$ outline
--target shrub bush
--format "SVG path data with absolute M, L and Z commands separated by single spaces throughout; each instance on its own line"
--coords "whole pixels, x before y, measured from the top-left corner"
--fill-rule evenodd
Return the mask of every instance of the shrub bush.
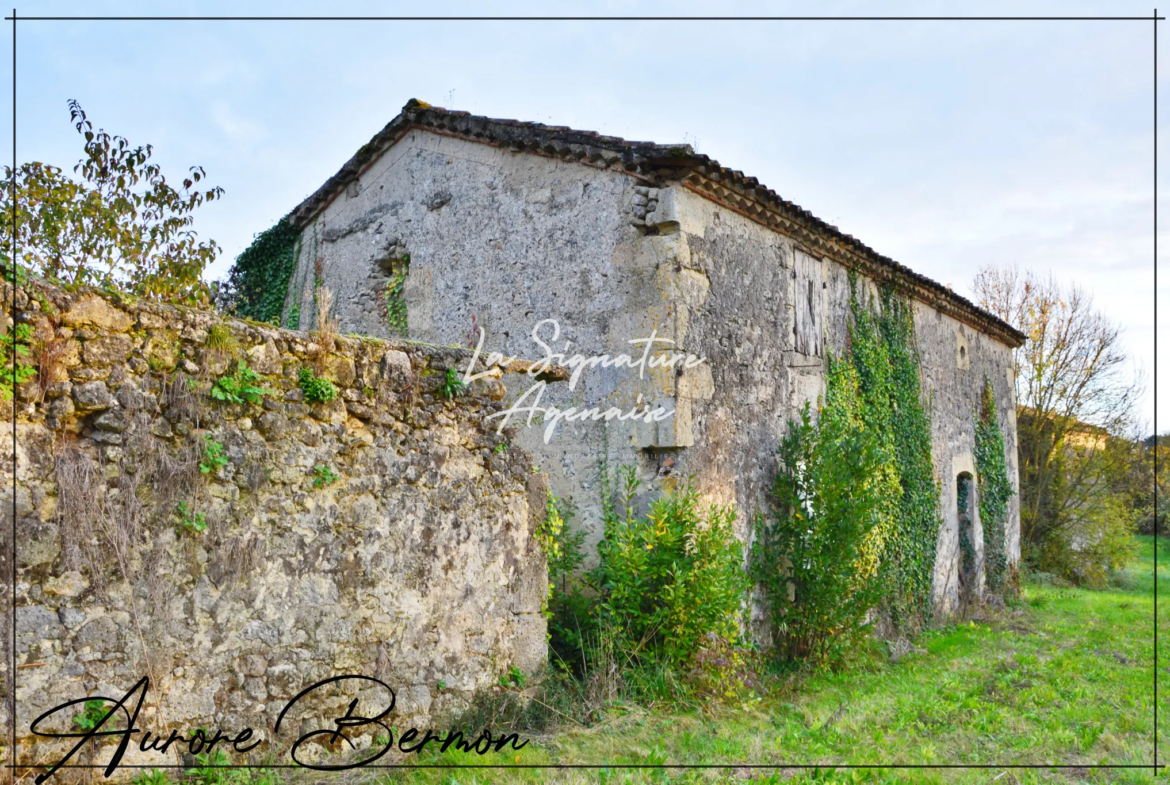
M 1134 558 L 1136 547 L 1134 536 L 1137 530 L 1136 513 L 1125 504 L 1125 500 L 1116 496 L 1103 494 L 1093 505 L 1085 510 L 1081 518 L 1055 532 L 1029 555 L 1036 566 L 1074 584 L 1098 588 L 1104 587 L 1112 573 L 1122 568 Z
M 549 557 L 550 598 L 548 607 L 551 656 L 560 669 L 579 679 L 591 705 L 604 705 L 624 693 L 662 698 L 699 691 L 716 697 L 731 693 L 741 697 L 744 681 L 755 679 L 746 660 L 748 649 L 741 645 L 740 621 L 750 580 L 743 568 L 742 547 L 733 532 L 734 510 L 712 506 L 704 511 L 692 481 L 656 501 L 645 516 L 635 515 L 633 501 L 639 485 L 633 467 L 623 467 L 624 515 L 606 504 L 604 537 L 598 546 L 598 566 L 582 574 L 584 532 L 571 530 L 572 505 L 552 500 L 558 522 L 555 544 L 544 544 Z
M 547 519 L 556 523 L 544 526 L 544 533 L 537 533 L 548 560 L 549 593 L 547 611 L 550 653 L 554 662 L 564 670 L 580 675 L 585 671 L 587 642 L 596 631 L 596 615 L 592 612 L 593 606 L 592 593 L 587 594 L 579 571 L 584 562 L 583 545 L 585 537 L 584 531 L 572 529 L 570 523 L 576 512 L 573 504 L 550 496 Z
M 762 586 L 777 655 L 784 660 L 808 659 L 815 664 L 839 663 L 871 628 L 871 613 L 884 595 L 878 567 L 890 528 L 890 508 L 900 496 L 897 477 L 883 457 L 878 434 L 863 423 L 860 411 L 862 404 L 857 376 L 852 366 L 829 357 L 827 394 L 814 426 L 807 403 L 799 422 L 792 421 L 779 450 L 780 471 L 775 486 L 777 509 L 774 519 L 758 521 L 752 553 L 752 577 Z
M 734 509 L 713 506 L 702 512 L 697 491 L 690 480 L 675 493 L 658 499 L 645 517 L 632 516 L 630 502 L 638 487 L 632 467 L 625 467 L 626 516 L 608 515 L 603 540 L 598 544 L 599 563 L 589 579 L 599 593 L 598 611 L 602 620 L 619 632 L 625 650 L 633 660 L 648 658 L 683 664 L 692 656 L 709 633 L 722 640 L 733 641 L 740 637 L 739 621 L 748 585 L 740 543 L 733 534 Z
M 757 703 L 763 690 L 763 684 L 759 675 L 760 653 L 754 649 L 722 639 L 712 633 L 708 633 L 699 649 L 691 659 L 690 668 L 685 677 L 687 683 L 696 695 L 746 706 Z
M 125 138 L 94 129 L 80 105 L 72 99 L 69 103 L 72 124 L 83 139 L 84 156 L 74 168 L 81 181 L 71 180 L 57 167 L 33 161 L 15 168 L 3 167 L 4 179 L 13 186 L 0 192 L 0 266 L 20 266 L 39 275 L 64 283 L 105 287 L 161 301 L 198 306 L 208 303 L 209 288 L 200 276 L 221 250 L 214 241 L 201 242 L 193 229 L 195 208 L 223 197 L 223 188 L 206 186 L 204 169 L 192 166 L 177 188 L 168 182 L 157 163 L 151 163 L 152 145 L 132 146 Z

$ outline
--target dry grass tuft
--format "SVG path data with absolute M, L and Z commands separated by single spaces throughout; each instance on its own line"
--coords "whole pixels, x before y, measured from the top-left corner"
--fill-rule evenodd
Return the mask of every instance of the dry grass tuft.
M 68 352 L 68 340 L 58 337 L 52 337 L 44 340 L 38 340 L 34 342 L 31 349 L 33 364 L 37 370 L 38 400 L 43 400 L 48 388 L 55 383 L 68 380 L 68 373 L 64 363 L 64 359 Z
M 200 396 L 192 387 L 194 381 L 182 371 L 178 371 L 162 383 L 163 400 L 168 414 L 179 418 L 189 420 L 198 428 L 202 411 Z
M 267 551 L 265 543 L 255 534 L 240 534 L 232 537 L 222 544 L 218 550 L 222 554 L 228 580 L 232 582 L 244 579 L 247 575 L 259 569 L 264 562 Z
M 320 346 L 320 351 L 316 360 L 316 370 L 319 375 L 325 371 L 325 360 L 328 355 L 335 350 L 337 338 L 340 332 L 340 324 L 338 319 L 331 315 L 334 303 L 334 295 L 329 287 L 323 287 L 317 290 L 317 300 L 316 323 L 317 340 Z

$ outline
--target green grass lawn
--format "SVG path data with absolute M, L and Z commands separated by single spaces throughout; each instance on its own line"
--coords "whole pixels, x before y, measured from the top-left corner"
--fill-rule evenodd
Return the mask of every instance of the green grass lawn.
M 505 757 L 510 764 L 613 764 L 611 769 L 418 770 L 388 774 L 362 771 L 365 781 L 472 783 L 517 782 L 588 782 L 623 783 L 741 781 L 776 782 L 1154 782 L 1151 770 L 1048 769 L 806 770 L 783 767 L 794 764 L 1059 764 L 1086 767 L 1097 764 L 1150 764 L 1153 756 L 1154 539 L 1143 537 L 1138 559 L 1105 591 L 1025 585 L 1021 604 L 984 621 L 960 624 L 925 634 L 915 643 L 927 650 L 892 663 L 878 655 L 846 673 L 820 675 L 778 692 L 750 710 L 708 706 L 689 711 L 639 707 L 620 708 L 593 728 L 562 728 L 554 735 L 533 739 L 526 749 Z M 1159 555 L 1160 593 L 1159 622 L 1164 646 L 1170 645 L 1170 549 L 1164 543 Z M 1160 760 L 1170 760 L 1167 658 L 1164 654 L 1159 674 Z M 618 764 L 764 764 L 777 768 L 704 770 L 620 769 Z M 423 756 L 419 763 L 488 763 L 499 757 L 449 753 Z M 1157 780 L 1170 782 L 1164 771 Z

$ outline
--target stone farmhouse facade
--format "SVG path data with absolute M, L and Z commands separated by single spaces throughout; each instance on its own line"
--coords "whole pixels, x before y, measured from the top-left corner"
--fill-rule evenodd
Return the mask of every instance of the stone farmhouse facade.
M 790 418 L 824 392 L 826 354 L 847 351 L 851 271 L 866 298 L 890 283 L 913 302 L 924 395 L 933 405 L 933 453 L 945 523 L 939 535 L 934 583 L 935 607 L 946 613 L 958 604 L 960 525 L 972 526 L 973 542 L 982 543 L 976 503 L 968 516 L 957 509 L 959 484 L 975 476 L 973 419 L 986 377 L 994 388 L 1006 444 L 1009 475 L 1018 487 L 1012 349 L 1023 342 L 1022 334 L 952 291 L 871 249 L 748 177 L 684 145 L 659 145 L 528 122 L 492 119 L 412 101 L 291 215 L 302 236 L 285 306 L 285 325 L 307 329 L 314 324 L 315 291 L 329 286 L 342 330 L 382 337 L 405 331 L 411 339 L 467 347 L 484 331 L 484 350 L 532 360 L 546 355 L 532 334 L 541 320 L 556 319 L 560 335 L 545 321 L 538 334 L 556 353 L 637 357 L 651 335 L 673 341 L 654 345 L 703 358 L 700 364 L 642 369 L 591 366 L 574 385 L 549 386 L 539 405 L 637 409 L 648 404 L 674 414 L 659 422 L 560 421 L 548 442 L 539 415 L 529 428 L 518 414 L 515 439 L 549 474 L 552 493 L 577 505 L 575 524 L 599 539 L 602 506 L 599 464 L 636 466 L 643 502 L 691 475 L 707 500 L 738 506 L 738 530 L 746 539 L 753 514 L 766 509 L 776 468 L 775 452 Z M 1009 564 L 1019 563 L 1019 497 L 1013 497 L 1006 534 Z M 511 402 L 530 389 L 532 379 L 513 373 L 506 378 Z

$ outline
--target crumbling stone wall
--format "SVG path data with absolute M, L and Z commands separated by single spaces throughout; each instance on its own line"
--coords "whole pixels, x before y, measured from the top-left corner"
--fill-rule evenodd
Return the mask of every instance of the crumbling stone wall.
M 1005 532 L 1007 561 L 1011 569 L 1017 568 L 1020 561 L 1018 458 L 1014 374 L 1010 350 L 1001 343 L 931 308 L 918 303 L 915 312 L 915 326 L 921 360 L 924 391 L 933 404 L 934 456 L 936 475 L 941 483 L 940 503 L 944 522 L 939 538 L 933 586 L 937 608 L 943 613 L 950 613 L 960 605 L 960 517 L 958 507 L 958 477 L 965 472 L 974 477 L 978 476 L 975 465 L 975 415 L 980 410 L 984 379 L 990 383 L 996 398 L 1000 429 L 1003 433 L 1008 475 L 1017 491 L 1009 501 Z M 982 529 L 978 511 L 978 485 L 972 485 L 970 505 L 977 562 L 983 561 Z
M 790 419 L 796 419 L 806 402 L 814 407 L 823 393 L 826 354 L 843 356 L 848 350 L 851 315 L 849 269 L 830 256 L 811 253 L 810 246 L 773 231 L 717 203 L 678 187 L 656 191 L 660 207 L 645 219 L 659 234 L 646 239 L 670 249 L 662 254 L 676 277 L 689 271 L 707 280 L 701 300 L 676 298 L 674 331 L 691 350 L 710 358 L 716 394 L 704 399 L 691 396 L 694 445 L 678 458 L 683 471 L 696 473 L 745 513 L 766 509 L 775 472 L 775 450 Z M 914 319 L 924 395 L 932 414 L 935 475 L 940 484 L 943 525 L 938 535 L 933 592 L 934 607 L 945 616 L 958 606 L 959 530 L 955 480 L 964 470 L 974 476 L 974 416 L 980 406 L 985 377 L 991 383 L 997 397 L 1010 477 L 1017 483 L 1014 400 L 1011 347 L 923 303 L 914 302 Z M 1009 564 L 1019 564 L 1018 497 L 1012 497 L 1006 534 Z M 877 286 L 870 277 L 859 275 L 857 292 L 862 302 L 880 310 Z M 982 547 L 976 519 L 976 542 Z M 688 392 L 680 382 L 678 396 Z
M 707 500 L 738 507 L 737 532 L 747 540 L 753 515 L 769 514 L 776 450 L 789 421 L 824 392 L 825 358 L 848 351 L 850 312 L 849 270 L 857 272 L 862 299 L 875 301 L 877 282 L 893 282 L 915 302 L 915 318 L 924 394 L 933 404 L 935 473 L 943 492 L 934 586 L 935 606 L 945 614 L 957 605 L 959 521 L 955 490 L 957 474 L 973 470 L 974 414 L 986 376 L 997 394 L 1011 477 L 1016 480 L 1011 330 L 890 260 L 879 264 L 871 252 L 790 204 L 778 206 L 758 182 L 683 149 L 661 150 L 635 165 L 642 143 L 611 143 L 628 161 L 581 159 L 558 137 L 564 130 L 523 127 L 451 115 L 451 128 L 403 127 L 379 156 L 341 170 L 345 190 L 324 189 L 304 204 L 300 267 L 290 287 L 289 307 L 310 321 L 316 285 L 345 291 L 337 314 L 352 328 L 383 335 L 388 329 L 369 297 L 384 278 L 386 258 L 410 255 L 404 298 L 411 335 L 435 342 L 465 344 L 473 324 L 488 331 L 488 345 L 525 358 L 540 352 L 528 336 L 538 320 L 556 318 L 564 331 L 554 349 L 590 355 L 631 352 L 627 341 L 656 333 L 707 362 L 688 371 L 653 373 L 642 379 L 611 369 L 589 370 L 575 390 L 563 387 L 544 399 L 545 406 L 626 406 L 640 398 L 674 411 L 674 417 L 652 426 L 625 427 L 573 421 L 546 445 L 540 426 L 518 429 L 516 440 L 549 471 L 553 492 L 578 502 L 579 519 L 593 543 L 602 535 L 598 464 L 637 466 L 644 502 L 692 474 Z M 1019 562 L 1018 505 L 1013 498 L 1006 535 L 1009 562 Z M 509 402 L 527 390 L 528 380 L 508 384 Z M 443 124 L 445 114 L 437 110 L 422 121 Z
M 548 330 L 542 335 L 559 353 L 570 340 L 569 353 L 639 355 L 641 348 L 626 341 L 650 336 L 668 323 L 669 309 L 657 282 L 659 261 L 633 221 L 651 206 L 645 192 L 637 193 L 628 174 L 515 152 L 413 129 L 303 229 L 299 265 L 292 278 L 286 316 L 296 314 L 302 327 L 314 323 L 317 287 L 329 287 L 336 295 L 334 311 L 344 330 L 379 336 L 395 334 L 385 318 L 384 291 L 390 269 L 400 269 L 404 256 L 410 256 L 404 290 L 410 338 L 466 347 L 475 327 L 485 330 L 485 348 L 536 360 L 543 354 L 530 335 L 540 319 L 558 318 L 562 333 L 554 343 Z M 575 525 L 586 524 L 593 543 L 600 535 L 601 503 L 598 487 L 598 459 L 608 449 L 610 465 L 639 464 L 649 493 L 655 492 L 654 470 L 641 448 L 648 438 L 631 424 L 577 422 L 561 424 L 547 445 L 540 427 L 518 427 L 515 439 L 549 475 L 552 492 L 579 505 Z M 559 384 L 546 389 L 541 405 L 618 405 L 625 409 L 659 399 L 662 385 L 624 369 L 596 369 L 585 373 L 574 390 Z M 511 401 L 532 386 L 528 376 L 513 375 L 505 379 Z
M 251 727 L 269 739 L 277 714 L 302 687 L 339 674 L 373 675 L 397 690 L 397 710 L 388 723 L 421 727 L 466 705 L 471 696 L 514 666 L 531 672 L 545 661 L 546 625 L 540 610 L 547 586 L 546 561 L 532 535 L 542 515 L 547 484 L 522 449 L 496 450 L 502 440 L 483 421 L 499 407 L 505 389 L 497 378 L 477 381 L 467 394 L 450 400 L 439 393 L 447 369 L 466 365 L 468 352 L 417 344 L 282 330 L 201 312 L 30 283 L 2 296 L 34 330 L 32 361 L 42 363 L 39 377 L 19 387 L 5 419 L 15 418 L 16 453 L 6 448 L 0 494 L 2 553 L 9 554 L 13 508 L 16 514 L 16 674 L 8 648 L 0 659 L 10 700 L 15 692 L 18 760 L 34 764 L 56 748 L 29 737 L 30 720 L 53 706 L 94 693 L 120 697 L 143 675 L 152 679 L 141 722 L 154 728 Z M 243 358 L 269 391 L 257 405 L 213 401 L 207 391 Z M 347 696 L 298 704 L 291 731 L 344 714 Z M 336 385 L 340 395 L 327 403 L 307 403 L 296 379 L 300 368 L 313 368 Z M 208 439 L 222 445 L 222 466 L 207 458 Z M 158 764 L 161 756 L 140 754 L 141 763 Z M 12 717 L 5 702 L 5 747 Z

